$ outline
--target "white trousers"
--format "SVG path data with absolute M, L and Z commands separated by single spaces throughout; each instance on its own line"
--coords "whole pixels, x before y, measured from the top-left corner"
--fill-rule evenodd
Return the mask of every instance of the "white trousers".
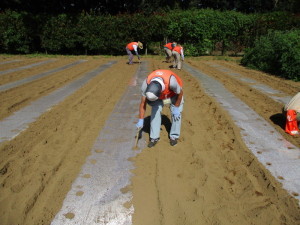
M 172 51 L 172 54 L 174 58 L 173 63 L 173 67 L 179 69 L 183 68 L 182 67 L 181 55 L 176 51 Z

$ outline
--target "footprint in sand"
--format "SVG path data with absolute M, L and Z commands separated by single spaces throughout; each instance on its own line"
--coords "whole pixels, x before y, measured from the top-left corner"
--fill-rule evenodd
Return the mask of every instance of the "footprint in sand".
M 70 212 L 66 214 L 63 215 L 68 219 L 72 219 L 76 216 L 75 215 L 74 213 L 70 213 Z
M 91 159 L 90 162 L 92 164 L 96 164 L 97 160 L 93 159 Z
M 91 178 L 91 175 L 90 174 L 86 174 L 82 176 L 85 178 Z
M 82 191 L 78 191 L 77 193 L 76 191 L 76 196 L 81 196 L 85 193 Z

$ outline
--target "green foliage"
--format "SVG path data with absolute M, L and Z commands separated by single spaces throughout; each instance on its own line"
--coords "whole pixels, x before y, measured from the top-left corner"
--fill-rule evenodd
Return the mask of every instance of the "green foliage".
M 88 52 L 92 53 L 91 52 L 99 49 L 103 47 L 104 43 L 104 42 L 101 38 L 100 40 L 101 35 L 103 32 L 101 24 L 102 17 L 97 17 L 83 13 L 79 16 L 79 20 L 77 24 L 77 33 L 79 37 L 79 41 L 84 49 L 85 49 L 86 54 Z
M 131 15 L 127 14 L 115 16 L 105 15 L 107 16 L 100 16 L 83 13 L 79 16 L 79 19 L 77 25 L 77 33 L 79 40 L 86 52 L 93 54 L 108 54 L 115 55 L 124 54 L 126 44 L 133 41 L 141 41 L 146 47 L 148 42 L 149 43 L 161 40 L 165 31 L 167 22 L 162 15 L 154 15 L 149 17 L 145 17 L 141 14 L 137 14 Z
M 65 13 L 70 14 L 70 13 L 77 14 L 83 12 L 88 12 L 92 11 L 100 13 L 106 13 L 111 15 L 115 15 L 125 13 L 142 13 L 145 15 L 153 14 L 154 12 L 167 11 L 175 9 L 188 10 L 195 8 L 200 9 L 207 9 L 207 8 L 224 11 L 229 10 L 234 10 L 245 13 L 272 12 L 270 11 L 282 10 L 296 13 L 300 13 L 300 4 L 299 0 L 233 0 L 157 0 L 90 0 L 81 1 L 53 0 L 49 1 L 43 0 L 34 1 L 30 0 L 1 0 L 0 5 L 2 10 L 11 9 L 18 11 L 25 11 L 32 14 L 43 13 L 54 15 Z
M 163 48 L 161 42 L 150 42 L 147 46 L 149 50 L 150 48 L 150 52 L 148 52 L 149 54 L 156 55 L 163 55 L 165 54 L 163 50 Z
M 299 81 L 300 79 L 300 30 L 299 30 L 288 31 L 290 32 L 282 31 L 270 31 L 267 35 L 263 36 L 256 41 L 254 47 L 247 50 L 247 51 L 241 62 L 244 65 L 252 68 L 261 70 L 272 73 L 285 78 Z
M 300 26 L 300 19 L 288 13 L 278 12 L 259 14 L 244 14 L 234 11 L 221 11 L 209 9 L 195 10 L 171 10 L 167 12 L 160 10 L 146 16 L 145 12 L 133 14 L 101 15 L 92 12 L 77 14 L 41 15 L 31 15 L 9 11 L 0 14 L 0 50 L 4 53 L 29 53 L 43 50 L 48 53 L 63 54 L 90 54 L 119 55 L 125 54 L 125 47 L 127 43 L 134 41 L 141 41 L 144 45 L 144 50 L 140 53 L 163 54 L 157 48 L 161 48 L 166 41 L 175 41 L 182 45 L 187 56 L 197 56 L 210 54 L 216 50 L 221 50 L 224 55 L 228 51 L 238 53 L 247 48 L 254 46 L 254 41 L 262 35 L 266 35 L 269 29 L 278 30 L 289 30 Z
M 253 15 L 255 19 L 254 20 L 253 22 L 254 28 L 255 33 L 252 34 L 256 36 L 257 37 L 267 34 L 269 30 L 290 30 L 298 27 L 299 28 L 300 23 L 299 25 L 300 20 L 292 14 L 287 12 L 269 12 L 271 13 L 255 14 Z
M 32 39 L 29 32 L 28 28 L 25 24 L 24 22 L 26 15 L 25 13 L 19 13 L 8 10 L 2 13 L 0 13 L 0 51 L 4 53 L 29 53 L 30 51 L 30 44 Z
M 48 53 L 48 51 L 55 53 L 63 53 L 70 52 L 71 50 L 75 51 L 77 42 L 78 42 L 78 37 L 76 34 L 77 30 L 77 26 L 74 26 L 73 18 L 65 14 L 62 14 L 57 16 L 49 18 L 49 19 L 45 24 L 42 30 L 41 41 L 41 47 L 45 49 Z
M 208 10 L 194 10 L 182 12 L 181 11 L 169 13 L 170 21 L 166 35 L 174 40 L 178 40 L 178 42 L 183 43 L 185 47 L 188 47 L 187 51 L 194 56 L 205 54 L 213 51 L 217 43 L 222 43 L 222 51 L 224 54 L 226 50 L 235 50 L 239 51 L 249 43 L 249 32 L 253 23 L 253 17 L 249 16 L 233 11 L 219 12 L 221 11 L 212 10 L 206 9 Z M 192 49 L 194 44 L 198 49 Z
M 184 54 L 187 56 L 193 56 L 206 55 L 210 55 L 211 52 L 213 48 L 213 46 L 212 42 L 208 39 L 204 39 L 201 43 L 195 44 L 186 43 L 184 46 Z

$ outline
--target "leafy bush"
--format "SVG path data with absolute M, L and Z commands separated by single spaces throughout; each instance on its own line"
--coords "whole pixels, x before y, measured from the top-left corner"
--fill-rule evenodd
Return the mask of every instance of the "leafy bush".
M 300 30 L 294 30 L 289 32 L 285 31 L 270 31 L 267 35 L 263 36 L 256 41 L 254 47 L 247 50 L 242 60 L 242 64 L 249 67 L 267 72 L 269 72 L 288 79 L 300 80 Z
M 245 48 L 254 46 L 254 41 L 262 35 L 266 35 L 269 29 L 278 30 L 288 30 L 300 26 L 300 19 L 288 13 L 279 12 L 260 14 L 244 14 L 234 11 L 221 11 L 209 9 L 193 10 L 171 10 L 167 13 L 162 11 L 146 15 L 145 13 L 109 15 L 99 14 L 93 12 L 77 14 L 65 14 L 53 15 L 41 14 L 37 15 L 8 11 L 0 13 L 0 50 L 4 53 L 32 53 L 32 51 L 43 51 L 61 54 L 94 54 L 117 55 L 125 54 L 125 47 L 127 43 L 134 41 L 141 41 L 144 45 L 144 50 L 140 53 L 160 54 L 164 53 L 157 48 L 167 41 L 176 41 L 184 47 L 185 54 L 189 56 L 199 56 L 209 54 L 218 48 L 223 54 L 227 51 L 242 52 Z
M 4 53 L 29 53 L 30 51 L 30 44 L 32 40 L 31 36 L 30 38 L 30 33 L 27 27 L 24 23 L 24 18 L 26 15 L 26 13 L 19 13 L 8 10 L 2 13 L 0 13 L 0 51 Z
M 187 52 L 194 56 L 197 56 L 205 54 L 214 50 L 214 46 L 218 43 L 222 43 L 222 52 L 224 53 L 228 50 L 240 50 L 249 43 L 249 32 L 254 21 L 254 17 L 233 11 L 229 11 L 223 12 L 215 10 L 206 9 L 204 10 L 191 10 L 183 12 L 181 11 L 174 11 L 169 14 L 170 20 L 167 31 L 167 36 L 183 44 L 187 48 Z M 195 50 L 193 46 L 198 47 Z
M 81 14 L 77 26 L 77 32 L 81 43 L 86 51 L 93 54 L 106 54 L 117 55 L 124 54 L 126 44 L 133 41 L 141 41 L 146 48 L 148 42 L 151 46 L 151 42 L 159 42 L 163 36 L 164 30 L 166 26 L 166 20 L 160 15 L 154 15 L 150 17 L 145 17 L 141 14 L 128 15 L 128 14 L 113 16 L 108 15 L 104 16 L 100 16 L 87 14 Z M 148 49 L 152 52 L 158 52 L 154 49 Z
M 76 33 L 77 32 L 77 28 L 73 20 L 73 18 L 65 14 L 62 14 L 57 16 L 49 18 L 49 19 L 45 24 L 42 30 L 41 41 L 41 47 L 48 51 L 55 53 L 67 53 L 75 50 L 78 41 L 78 37 Z

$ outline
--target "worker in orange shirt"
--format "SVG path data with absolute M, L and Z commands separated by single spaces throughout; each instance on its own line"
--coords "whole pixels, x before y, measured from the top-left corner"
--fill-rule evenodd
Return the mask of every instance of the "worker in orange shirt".
M 170 61 L 172 56 L 172 51 L 175 46 L 176 46 L 176 42 L 171 42 L 167 43 L 165 46 L 164 44 L 164 49 L 166 56 L 166 62 L 168 63 L 172 62 Z
M 143 82 L 141 88 L 142 96 L 139 108 L 139 119 L 136 125 L 137 129 L 142 129 L 144 125 L 144 119 L 147 105 L 151 106 L 150 133 L 150 141 L 148 144 L 148 148 L 154 147 L 160 138 L 161 116 L 162 108 L 166 106 L 170 108 L 172 125 L 169 133 L 170 143 L 171 146 L 175 146 L 180 136 L 181 122 L 181 114 L 183 110 L 184 101 L 183 94 L 183 83 L 180 77 L 172 71 L 168 70 L 159 69 L 150 73 L 147 77 Z
M 183 47 L 180 45 L 176 45 L 173 49 L 172 54 L 174 58 L 173 64 L 173 68 L 178 68 L 176 69 L 181 70 L 182 66 L 182 61 L 184 61 L 184 56 Z
M 129 59 L 128 65 L 129 64 L 133 64 L 133 53 L 135 53 L 140 61 L 140 55 L 138 53 L 138 48 L 141 49 L 143 49 L 143 45 L 142 43 L 138 41 L 139 42 L 132 42 L 126 45 L 126 51 L 128 55 Z

